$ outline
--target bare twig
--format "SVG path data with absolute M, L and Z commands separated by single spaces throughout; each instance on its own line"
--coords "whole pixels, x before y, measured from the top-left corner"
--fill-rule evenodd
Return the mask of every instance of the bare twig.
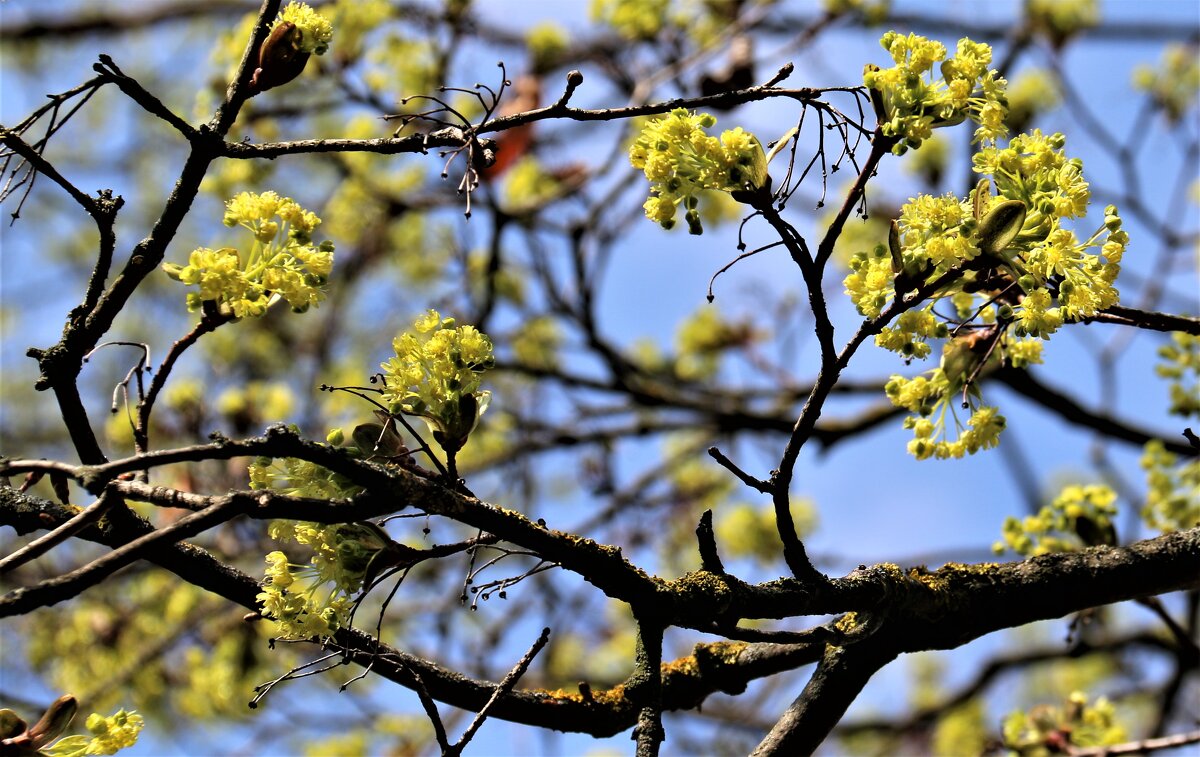
M 443 753 L 453 757 L 457 757 L 482 725 L 489 712 L 498 700 L 510 692 L 528 668 L 537 654 L 549 641 L 550 629 L 545 627 L 538 638 L 524 655 L 502 680 L 487 703 L 479 711 L 459 740 L 448 748 L 443 747 Z

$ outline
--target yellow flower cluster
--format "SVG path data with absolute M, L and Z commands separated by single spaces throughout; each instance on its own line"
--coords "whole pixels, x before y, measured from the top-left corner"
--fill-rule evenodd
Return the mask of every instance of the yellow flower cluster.
M 363 490 L 340 475 L 313 463 L 293 458 L 274 459 L 268 458 L 257 458 L 249 467 L 250 486 L 254 489 L 269 489 L 293 496 L 329 499 L 347 498 Z
M 933 314 L 932 304 L 923 309 L 907 311 L 900 315 L 894 327 L 885 327 L 876 338 L 876 344 L 886 349 L 897 353 L 908 359 L 923 359 L 930 354 L 931 348 L 925 340 L 929 338 L 946 338 L 949 332 L 947 326 Z
M 936 459 L 957 459 L 984 449 L 995 448 L 999 443 L 999 436 L 1006 425 L 1006 420 L 995 407 L 981 406 L 974 410 L 964 426 L 959 420 L 956 414 L 952 413 L 958 436 L 952 440 L 946 438 L 946 411 L 952 408 L 950 401 L 944 396 L 937 400 L 933 409 L 936 420 L 925 417 L 911 416 L 905 419 L 904 427 L 913 431 L 915 437 L 907 444 L 907 449 L 917 460 Z M 894 375 L 892 381 L 904 379 Z M 902 388 L 898 390 L 901 395 L 906 394 Z
M 648 121 L 630 149 L 630 161 L 634 168 L 641 169 L 651 184 L 650 196 L 644 205 L 646 216 L 668 230 L 674 226 L 677 207 L 683 203 L 690 234 L 700 234 L 703 230 L 698 209 L 700 191 L 708 189 L 729 192 L 757 190 L 767 185 L 768 179 L 765 153 L 758 139 L 740 127 L 723 132 L 718 140 L 705 131 L 715 125 L 716 119 L 709 114 L 693 113 L 684 109 L 675 109 L 666 116 Z
M 295 312 L 302 312 L 321 301 L 333 262 L 333 244 L 327 241 L 313 246 L 311 233 L 322 220 L 290 199 L 269 191 L 261 194 L 242 192 L 227 202 L 223 221 L 226 226 L 241 226 L 252 234 L 253 241 L 247 251 L 232 247 L 195 249 L 190 255 L 187 266 L 165 263 L 162 268 L 170 277 L 187 285 L 197 286 L 199 291 L 187 294 L 189 310 L 199 309 L 204 302 L 214 302 L 221 310 L 237 318 L 262 316 L 274 302 L 285 299 Z
M 1176 454 L 1167 451 L 1161 440 L 1154 440 L 1146 444 L 1140 463 L 1146 472 L 1148 489 L 1142 512 L 1143 521 L 1149 526 L 1165 533 L 1184 530 L 1200 526 L 1200 459 L 1195 458 L 1180 460 Z
M 309 564 L 317 584 L 332 583 L 348 595 L 361 588 L 370 560 L 389 543 L 389 539 L 378 526 L 368 522 L 325 525 L 311 522 L 281 520 L 271 522 L 268 531 L 271 538 L 281 541 L 292 541 L 312 547 L 314 554 Z
M 1155 366 L 1155 371 L 1158 376 L 1171 380 L 1170 389 L 1170 413 L 1183 416 L 1200 416 L 1200 336 L 1194 336 L 1180 332 L 1172 333 L 1172 342 L 1158 348 L 1158 356 L 1164 361 Z
M 273 551 L 267 555 L 266 581 L 258 597 L 264 616 L 276 622 L 283 638 L 298 639 L 329 636 L 345 625 L 353 605 L 353 595 L 361 589 L 372 574 L 373 561 L 392 542 L 378 526 L 368 522 L 326 525 L 299 521 L 273 521 L 268 531 L 271 538 L 282 541 L 293 541 L 310 546 L 314 553 L 307 565 L 292 565 L 282 551 Z
M 52 745 L 38 750 L 37 754 L 49 757 L 84 757 L 88 755 L 111 755 L 122 749 L 132 746 L 136 743 L 145 723 L 142 716 L 133 711 L 128 712 L 122 709 L 108 718 L 93 712 L 86 720 L 86 727 L 92 736 L 75 735 L 62 738 Z
M 731 348 L 747 345 L 756 339 L 756 335 L 749 320 L 733 321 L 725 320 L 715 306 L 708 305 L 702 307 L 682 322 L 676 331 L 675 342 L 677 353 L 675 363 L 676 374 L 687 380 L 700 380 L 712 377 L 717 373 L 724 353 Z
M 1063 320 L 1079 320 L 1117 303 L 1119 294 L 1114 285 L 1129 238 L 1115 205 L 1105 207 L 1103 225 L 1082 243 L 1072 230 L 1062 227 L 1062 220 L 1084 217 L 1090 200 L 1090 190 L 1082 174 L 1082 160 L 1068 159 L 1062 151 L 1066 140 L 1061 134 L 1045 135 L 1039 130 L 1015 137 L 1006 149 L 985 148 L 974 156 L 974 171 L 991 176 L 1000 197 L 991 199 L 992 208 L 1004 200 L 1020 200 L 1026 210 L 1018 233 L 1004 248 L 992 251 L 1014 276 L 1025 296 L 1020 307 L 1035 309 L 1033 329 L 1016 328 L 1016 334 L 1051 333 L 1062 323 L 1048 307 L 1051 294 L 1056 296 Z M 1086 252 L 1093 247 L 1099 248 L 1099 255 Z M 1029 295 L 1044 293 L 1033 299 Z
M 1017 754 L 1033 757 L 1048 757 L 1074 748 L 1101 747 L 1122 743 L 1128 738 L 1124 728 L 1116 723 L 1115 708 L 1108 699 L 1101 697 L 1089 705 L 1087 696 L 1082 692 L 1076 691 L 1071 693 L 1065 706 L 1037 705 L 1027 712 L 1016 711 L 1005 717 L 1002 728 L 1004 746 Z
M 318 592 L 319 584 L 313 583 L 303 590 L 291 590 L 292 585 L 297 582 L 297 576 L 291 571 L 293 567 L 303 570 L 302 566 L 292 566 L 283 552 L 275 550 L 266 556 L 268 565 L 262 592 L 256 596 L 262 608 L 262 615 L 276 623 L 281 637 L 287 639 L 297 639 L 324 638 L 332 635 L 347 622 L 351 608 L 350 598 L 339 593 L 337 589 Z
M 899 140 L 893 150 L 897 155 L 919 147 L 923 141 L 930 138 L 934 128 L 957 125 L 968 118 L 978 124 L 974 141 L 994 140 L 1008 133 L 1005 124 L 1007 109 L 1004 93 L 1006 82 L 996 71 L 988 69 L 993 54 L 990 46 L 964 38 L 959 40 L 955 57 L 948 59 L 945 45 L 915 34 L 903 35 L 889 30 L 879 42 L 890 53 L 896 65 L 885 70 L 870 63 L 864 71 L 864 84 L 880 96 L 885 114 L 883 133 Z M 933 77 L 933 65 L 941 60 L 940 78 Z
M 610 26 L 621 36 L 630 40 L 641 40 L 653 38 L 665 24 L 670 0 L 592 0 L 590 7 L 591 20 Z
M 1200 63 L 1197 59 L 1197 50 L 1195 46 L 1173 44 L 1166 47 L 1162 56 L 1161 71 L 1146 65 L 1140 65 L 1134 70 L 1133 81 L 1135 88 L 1149 93 L 1157 105 L 1162 108 L 1168 119 L 1173 122 L 1178 121 L 1196 102 L 1200 88 Z
M 1073 551 L 1084 547 L 1115 543 L 1112 521 L 1117 512 L 1115 492 L 1106 485 L 1069 485 L 1048 505 L 1041 508 L 1037 514 L 1020 519 L 1011 516 L 1006 519 L 1002 528 L 1002 540 L 992 546 L 997 555 L 1009 549 L 1022 556 L 1026 556 Z
M 301 34 L 297 48 L 302 52 L 320 55 L 325 53 L 333 36 L 333 27 L 329 20 L 305 3 L 291 2 L 282 9 L 272 27 L 272 31 L 280 24 L 286 22 L 292 23 Z
M 1088 28 L 1098 25 L 1100 18 L 1098 0 L 1026 0 L 1026 13 L 1030 27 L 1046 36 L 1055 46 L 1061 46 L 1071 37 Z
M 490 401 L 490 392 L 480 390 L 481 374 L 495 364 L 491 340 L 472 326 L 457 326 L 454 318 L 444 318 L 434 309 L 415 319 L 412 331 L 400 334 L 393 341 L 395 356 L 381 365 L 385 377 L 384 400 L 394 411 L 421 417 L 429 426 L 435 440 L 449 453 L 457 452 L 463 445 Z
M 985 147 L 974 156 L 974 171 L 987 175 L 967 197 L 918 195 L 905 204 L 892 228 L 887 245 L 853 255 L 844 289 L 862 315 L 876 319 L 895 298 L 937 281 L 946 282 L 929 294 L 925 308 L 906 311 L 877 335 L 875 343 L 908 359 L 922 359 L 933 353 L 927 339 L 963 333 L 944 347 L 940 382 L 919 385 L 927 394 L 918 415 L 926 415 L 960 390 L 978 394 L 972 384 L 986 355 L 989 367 L 1003 363 L 1019 367 L 1041 362 L 1041 343 L 1067 322 L 1089 317 L 1119 301 L 1115 282 L 1129 237 L 1114 206 L 1106 206 L 1102 225 L 1083 242 L 1062 222 L 1083 217 L 1091 197 L 1079 160 L 1065 157 L 1062 134 L 1046 135 L 1036 131 L 1015 137 L 1007 148 Z M 918 435 L 908 447 L 919 457 L 958 457 L 960 447 L 929 447 L 928 441 L 939 435 Z M 953 317 L 938 315 L 935 305 L 947 299 L 953 307 Z M 966 444 L 966 452 L 994 445 L 990 435 L 986 444 Z M 909 428 L 924 429 L 917 418 L 909 418 Z

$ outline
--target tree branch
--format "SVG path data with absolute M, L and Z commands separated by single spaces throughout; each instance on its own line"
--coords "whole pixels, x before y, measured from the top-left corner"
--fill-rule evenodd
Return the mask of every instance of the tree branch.
M 989 375 L 1016 392 L 1069 422 L 1082 427 L 1092 429 L 1112 439 L 1116 439 L 1139 445 L 1158 439 L 1162 441 L 1166 449 L 1179 455 L 1190 456 L 1195 453 L 1187 444 L 1175 440 L 1177 434 L 1158 434 L 1133 427 L 1104 413 L 1092 411 L 1082 406 L 1073 398 L 1043 383 L 1027 369 L 1000 368 Z
M 765 757 L 769 755 L 808 755 L 815 751 L 873 675 L 881 668 L 896 657 L 897 653 L 878 642 L 877 637 L 848 647 L 828 646 L 816 670 L 806 686 L 752 753 L 752 757 Z

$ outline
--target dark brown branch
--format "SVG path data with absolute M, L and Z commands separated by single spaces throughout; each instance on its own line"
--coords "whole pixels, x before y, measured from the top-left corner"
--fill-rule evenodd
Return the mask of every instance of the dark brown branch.
M 1027 369 L 1001 368 L 990 375 L 1016 392 L 1069 422 L 1082 427 L 1093 429 L 1108 438 L 1143 445 L 1151 440 L 1160 439 L 1167 450 L 1188 457 L 1194 453 L 1187 444 L 1175 440 L 1177 435 L 1173 433 L 1158 434 L 1136 428 L 1112 417 L 1105 413 L 1093 411 L 1083 407 L 1072 397 L 1041 382 Z
M 1181 315 L 1146 311 L 1120 306 L 1112 306 L 1094 316 L 1082 319 L 1083 323 L 1097 322 L 1127 325 L 1149 330 L 1168 332 L 1179 332 L 1200 336 L 1200 319 Z
M 756 490 L 764 494 L 769 494 L 772 492 L 770 485 L 753 477 L 746 473 L 726 456 L 717 448 L 717 447 L 713 446 L 708 448 L 708 453 L 713 459 L 732 473 L 747 486 Z
M 621 108 L 589 109 L 574 108 L 558 103 L 542 108 L 493 119 L 481 124 L 476 130 L 476 134 L 488 134 L 547 119 L 562 119 L 578 121 L 601 121 L 624 120 L 637 117 L 667 113 L 677 108 L 694 109 L 709 107 L 727 110 L 742 104 L 778 97 L 788 98 L 804 103 L 815 104 L 820 102 L 818 98 L 824 93 L 852 91 L 856 88 L 845 87 L 782 89 L 768 84 L 749 88 L 700 97 L 682 98 Z
M 720 575 L 724 573 L 724 568 L 719 556 L 712 524 L 712 510 L 705 510 L 696 529 L 699 552 L 701 560 L 701 569 L 706 572 Z
M 179 357 L 203 336 L 214 331 L 220 326 L 233 320 L 232 314 L 222 315 L 214 310 L 205 309 L 199 323 L 185 336 L 173 343 L 172 348 L 154 376 L 144 399 L 139 403 L 134 434 L 135 449 L 142 452 L 147 451 L 149 447 L 148 439 L 150 419 L 156 400 Z
M 105 492 L 95 502 L 61 525 L 0 560 L 0 576 L 40 556 L 86 527 L 99 520 L 111 505 L 114 500 Z
M 657 757 L 661 744 L 666 739 L 662 722 L 663 694 L 661 669 L 662 661 L 663 625 L 653 612 L 639 615 L 635 608 L 637 627 L 634 673 L 626 683 L 626 690 L 633 704 L 638 708 L 637 723 L 634 730 L 637 757 Z
M 236 516 L 241 509 L 250 506 L 253 499 L 249 496 L 236 494 L 199 512 L 190 514 L 161 529 L 142 535 L 111 552 L 67 574 L 43 581 L 34 586 L 15 589 L 0 598 L 0 618 L 26 613 L 36 608 L 49 606 L 78 595 L 87 588 L 95 585 L 119 569 L 144 557 L 152 550 L 194 535 Z
M 751 754 L 755 757 L 764 757 L 768 755 L 810 755 L 820 745 L 873 675 L 896 656 L 895 652 L 871 640 L 846 647 L 828 646 L 821 661 L 807 685 Z
M 110 56 L 102 53 L 99 57 L 100 63 L 93 65 L 93 69 L 101 76 L 102 80 L 112 82 L 126 95 L 147 112 L 163 120 L 185 137 L 189 142 L 201 138 L 196 129 L 172 111 L 158 98 L 145 89 L 139 82 L 123 73 Z
M 932 574 L 886 567 L 871 568 L 831 582 L 845 603 L 868 609 L 886 600 L 896 613 L 870 640 L 885 638 L 900 651 L 953 647 L 998 629 L 1069 614 L 1081 609 L 1200 585 L 1200 528 L 1118 548 L 1094 548 L 1075 553 L 1039 556 L 1023 562 L 990 566 L 950 566 Z M 663 707 L 668 710 L 693 707 L 715 690 L 739 693 L 748 681 L 813 661 L 818 645 L 765 645 L 719 644 L 696 646 L 693 665 L 669 664 L 664 669 Z M 558 694 L 551 696 L 516 692 L 498 701 L 491 715 L 514 721 L 611 736 L 633 725 L 638 715 L 625 696 L 598 696 L 586 704 L 579 695 Z M 351 649 L 354 659 L 402 685 L 412 686 L 411 669 L 418 670 L 433 697 L 462 708 L 479 710 L 494 692 L 494 686 L 470 681 L 432 663 L 383 647 L 373 638 L 351 629 L 338 632 L 338 642 Z M 253 579 L 213 560 L 205 551 L 188 544 L 155 544 L 144 556 L 189 581 L 255 610 L 258 585 Z M 723 596 L 733 610 L 758 604 L 764 618 L 798 614 L 818 603 L 798 581 L 781 581 L 754 587 L 735 584 L 737 597 Z M 11 525 L 21 533 L 68 520 L 75 513 L 65 507 L 0 487 L 0 524 Z M 79 535 L 118 547 L 140 534 L 156 532 L 140 518 L 101 532 L 93 525 Z M 696 611 L 711 618 L 714 599 L 693 582 L 688 595 Z
M 424 710 L 432 725 L 437 743 L 444 754 L 451 748 L 445 728 L 435 702 L 426 689 L 423 679 L 416 670 L 409 670 L 408 674 L 413 682 L 409 686 L 416 692 Z
M 0 125 L 0 140 L 7 148 L 27 162 L 37 172 L 45 176 L 60 187 L 93 218 L 101 219 L 106 216 L 99 201 L 82 192 L 69 181 L 48 161 L 36 150 L 22 139 L 19 134 Z
M 361 152 L 385 155 L 410 154 L 425 154 L 429 149 L 448 148 L 460 148 L 469 140 L 461 129 L 451 127 L 427 134 L 415 134 L 402 137 L 369 139 L 316 139 L 269 143 L 222 142 L 218 147 L 219 156 L 234 159 L 273 159 L 279 156 L 315 153 L 334 153 Z

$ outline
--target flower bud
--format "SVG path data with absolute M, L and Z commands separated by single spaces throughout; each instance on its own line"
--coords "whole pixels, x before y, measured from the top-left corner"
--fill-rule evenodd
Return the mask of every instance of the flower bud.
M 60 697 L 52 703 L 39 720 L 28 731 L 30 742 L 34 749 L 38 749 L 57 739 L 69 726 L 76 714 L 78 707 L 75 697 L 69 694 Z
M 310 54 L 301 50 L 302 32 L 293 23 L 284 21 L 279 23 L 260 47 L 258 63 L 250 82 L 249 94 L 253 95 L 292 81 L 303 71 Z
M 896 220 L 892 220 L 890 225 L 888 239 L 888 246 L 892 264 L 892 270 L 894 274 L 899 274 L 903 269 L 902 247 L 901 246 L 899 228 Z
M 1027 212 L 1026 206 L 1019 200 L 1009 200 L 997 204 L 981 219 L 977 233 L 978 245 L 981 251 L 987 254 L 997 255 L 1009 246 L 1023 228 Z

